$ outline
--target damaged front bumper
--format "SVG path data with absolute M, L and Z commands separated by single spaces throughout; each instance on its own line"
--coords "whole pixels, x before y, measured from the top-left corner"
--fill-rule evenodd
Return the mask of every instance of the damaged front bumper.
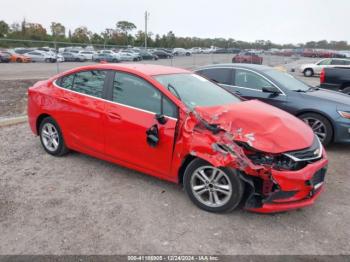
M 257 193 L 255 188 L 252 189 L 245 204 L 245 208 L 250 211 L 265 213 L 270 213 L 287 211 L 289 210 L 302 208 L 313 204 L 323 190 L 324 186 L 323 185 L 324 179 L 327 169 L 328 160 L 324 155 L 321 160 L 309 164 L 302 169 L 294 171 L 285 171 L 271 170 L 271 183 L 273 190 L 267 194 Z M 250 183 L 253 187 L 256 185 Z

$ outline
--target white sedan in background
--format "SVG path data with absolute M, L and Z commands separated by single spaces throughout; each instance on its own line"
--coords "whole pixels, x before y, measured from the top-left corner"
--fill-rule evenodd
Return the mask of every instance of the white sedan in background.
M 78 54 L 84 56 L 86 60 L 93 60 L 93 56 L 96 54 L 98 54 L 94 51 L 80 50 Z
M 330 67 L 335 67 L 339 66 L 344 67 L 350 67 L 350 59 L 334 58 L 327 58 L 319 61 L 313 64 L 302 64 L 300 68 L 300 72 L 304 74 L 304 76 L 309 77 L 320 74 L 323 68 Z
M 25 53 L 25 55 L 31 58 L 32 62 L 54 62 L 56 61 L 56 57 L 50 53 L 42 51 L 36 50 L 34 51 L 32 51 Z

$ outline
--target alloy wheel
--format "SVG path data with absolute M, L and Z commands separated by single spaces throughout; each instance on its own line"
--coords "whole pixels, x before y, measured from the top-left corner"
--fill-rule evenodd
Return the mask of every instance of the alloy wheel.
M 41 131 L 41 135 L 43 143 L 43 144 L 47 150 L 53 152 L 57 150 L 59 145 L 59 136 L 58 132 L 56 128 L 53 124 L 49 123 L 45 123 Z
M 304 118 L 303 121 L 312 128 L 313 132 L 317 135 L 321 142 L 322 142 L 326 139 L 327 135 L 327 129 L 324 123 L 318 119 L 310 117 L 306 117 L 308 118 Z
M 194 171 L 190 182 L 191 189 L 196 199 L 203 204 L 210 207 L 219 207 L 223 206 L 230 200 L 232 193 L 232 186 L 229 178 L 227 174 L 220 169 L 212 166 L 202 166 Z

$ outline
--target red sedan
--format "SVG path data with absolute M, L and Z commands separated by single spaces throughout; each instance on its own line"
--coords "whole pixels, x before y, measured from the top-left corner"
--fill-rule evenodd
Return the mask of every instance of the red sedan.
M 233 210 L 242 202 L 246 209 L 261 212 L 276 212 L 304 207 L 312 204 L 322 191 L 327 162 L 326 154 L 320 142 L 307 125 L 290 114 L 258 101 L 244 101 L 204 78 L 182 69 L 155 65 L 127 64 L 122 65 L 101 64 L 77 68 L 37 83 L 29 88 L 28 113 L 30 126 L 35 135 L 39 135 L 42 144 L 47 153 L 56 156 L 61 156 L 67 153 L 70 149 L 118 164 L 173 182 L 182 184 L 191 200 L 202 209 L 213 212 L 221 212 Z
M 258 64 L 262 64 L 263 60 L 263 58 L 253 53 L 249 52 L 245 52 L 235 55 L 232 59 L 232 63 L 241 63 Z

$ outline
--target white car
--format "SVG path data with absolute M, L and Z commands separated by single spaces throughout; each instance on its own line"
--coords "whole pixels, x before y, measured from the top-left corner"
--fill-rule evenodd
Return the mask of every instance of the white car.
M 173 55 L 176 56 L 190 56 L 192 54 L 190 50 L 187 50 L 183 48 L 174 48 L 172 52 Z
M 38 50 L 34 50 L 36 51 L 30 51 L 32 52 L 25 53 L 25 55 L 31 58 L 32 62 L 55 62 L 56 60 L 56 56 L 50 53 Z
M 323 68 L 330 67 L 335 67 L 339 66 L 344 67 L 350 67 L 350 59 L 334 58 L 327 58 L 319 61 L 313 64 L 304 64 L 300 66 L 300 72 L 304 74 L 304 76 L 309 77 L 320 74 Z
M 120 53 L 115 53 L 114 51 L 110 50 L 101 50 L 97 53 L 106 54 L 108 54 L 113 56 L 114 57 L 118 60 L 120 61 L 121 60 L 119 54 Z
M 119 52 L 118 54 L 120 58 L 121 61 L 138 61 L 137 55 L 136 57 L 134 54 L 127 52 Z
M 97 53 L 94 51 L 81 50 L 78 54 L 84 56 L 86 60 L 92 60 L 94 55 Z

